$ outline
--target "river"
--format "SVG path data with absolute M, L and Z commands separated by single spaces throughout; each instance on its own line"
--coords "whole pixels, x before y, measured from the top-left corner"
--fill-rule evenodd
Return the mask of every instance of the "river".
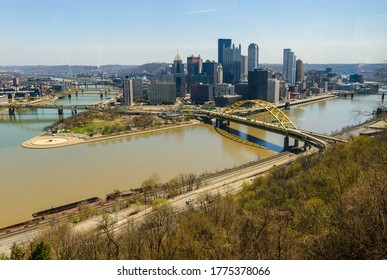
M 126 190 L 137 187 L 152 174 L 157 173 L 162 181 L 166 181 L 181 173 L 191 173 L 199 174 L 207 171 L 212 172 L 276 154 L 282 150 L 283 137 L 275 134 L 238 125 L 231 126 L 242 135 L 248 134 L 254 137 L 264 148 L 255 148 L 226 139 L 216 132 L 214 128 L 205 124 L 183 127 L 169 130 L 62 148 L 42 150 L 38 149 L 24 149 L 19 145 L 24 141 L 41 133 L 43 128 L 59 119 L 57 110 L 49 109 L 39 109 L 17 112 L 12 118 L 4 110 L 0 116 L 0 189 L 0 227 L 31 219 L 34 212 L 95 196 L 103 197 L 115 189 Z M 322 133 L 328 133 L 360 122 L 353 110 L 358 109 L 372 111 L 381 100 L 381 95 L 357 96 L 352 99 L 348 98 L 331 99 L 295 107 L 285 111 L 299 128 Z M 62 99 L 63 104 L 87 104 L 101 101 L 100 94 L 79 94 L 78 98 Z M 271 118 L 270 114 L 259 114 L 254 118 Z M 65 113 L 65 117 L 70 116 L 69 112 Z M 103 95 L 103 100 L 110 97 Z

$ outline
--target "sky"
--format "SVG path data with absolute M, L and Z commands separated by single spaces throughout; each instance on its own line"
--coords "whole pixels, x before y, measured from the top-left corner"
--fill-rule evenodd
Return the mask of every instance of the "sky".
M 387 62 L 387 0 L 327 0 L 323 1 L 303 0 L 295 1 L 283 0 L 103 0 L 0 0 L 0 21 L 1 25 L 0 54 L 0 65 L 102 65 L 111 64 L 134 65 L 155 62 L 172 62 L 177 52 L 185 62 L 187 56 L 200 55 L 205 60 L 217 60 L 217 38 L 230 38 L 235 45 L 242 45 L 242 54 L 246 55 L 249 43 L 257 43 L 260 51 L 259 58 L 260 63 L 282 63 L 283 48 L 291 48 L 304 63 L 380 63 Z

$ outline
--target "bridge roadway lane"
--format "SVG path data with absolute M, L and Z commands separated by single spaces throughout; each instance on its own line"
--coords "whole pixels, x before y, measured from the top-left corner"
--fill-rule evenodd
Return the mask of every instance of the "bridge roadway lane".
M 292 162 L 301 156 L 305 156 L 314 153 L 318 149 L 313 149 L 298 155 L 287 152 L 282 153 L 270 158 L 260 161 L 253 165 L 240 168 L 221 175 L 216 175 L 202 182 L 206 187 L 181 195 L 170 200 L 172 206 L 178 211 L 183 211 L 186 207 L 186 201 L 192 199 L 191 204 L 195 205 L 196 201 L 206 194 L 212 195 L 234 193 L 241 190 L 244 182 L 250 182 L 255 176 L 263 174 L 274 166 L 284 165 Z M 10 254 L 10 248 L 13 243 L 19 243 L 30 240 L 37 236 L 42 230 L 49 227 L 51 223 L 47 223 L 36 227 L 25 229 L 19 231 L 4 235 L 0 237 L 0 253 Z M 115 229 L 119 230 L 129 222 L 138 223 L 142 221 L 147 215 L 154 210 L 150 207 L 134 215 L 129 214 L 135 210 L 133 208 L 129 208 L 118 211 L 115 215 L 116 222 Z M 81 231 L 93 228 L 97 225 L 100 220 L 100 216 L 96 216 L 85 221 L 79 223 L 73 226 L 76 231 Z
M 199 113 L 208 115 L 208 116 L 217 118 L 238 123 L 244 125 L 250 126 L 269 131 L 275 133 L 291 137 L 303 141 L 307 140 L 311 144 L 316 147 L 321 149 L 325 149 L 329 144 L 326 140 L 329 140 L 325 136 L 323 140 L 319 138 L 318 134 L 313 135 L 307 131 L 287 127 L 286 129 L 278 125 L 248 118 L 240 116 L 233 115 L 216 112 L 210 111 L 198 110 Z

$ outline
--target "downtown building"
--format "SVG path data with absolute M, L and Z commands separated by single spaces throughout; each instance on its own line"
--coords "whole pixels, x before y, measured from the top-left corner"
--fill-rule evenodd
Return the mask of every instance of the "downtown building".
M 197 57 L 196 57 L 192 55 L 189 57 L 187 57 L 187 75 L 186 77 L 187 91 L 190 92 L 190 88 L 192 83 L 192 77 L 200 75 L 202 72 L 203 63 L 202 59 L 199 54 Z
M 167 104 L 165 105 L 175 104 L 176 100 L 176 84 L 174 83 L 150 83 L 148 89 L 148 101 L 150 105 L 154 105 Z
M 259 62 L 259 48 L 257 44 L 253 43 L 251 43 L 248 48 L 248 71 L 253 71 L 258 68 Z
M 219 74 L 218 73 L 219 65 L 215 61 L 211 61 L 207 60 L 203 63 L 202 72 L 202 74 L 208 77 L 208 83 L 211 84 L 218 84 L 219 82 L 218 78 Z
M 123 82 L 123 87 L 124 105 L 128 106 L 132 106 L 135 100 L 141 100 L 145 98 L 144 92 L 143 81 L 142 79 L 130 77 L 129 79 L 128 75 Z
M 299 58 L 296 62 L 296 82 L 301 82 L 301 83 L 305 81 L 304 64 L 302 60 L 300 59 Z
M 286 82 L 292 85 L 295 85 L 296 79 L 296 58 L 295 54 L 290 50 L 292 49 L 284 49 L 283 54 L 283 75 Z
M 273 103 L 279 102 L 280 90 L 280 81 L 274 78 L 272 78 L 274 73 L 269 69 L 256 69 L 253 71 L 249 71 L 248 79 L 247 94 L 249 100 L 256 100 L 256 99 L 265 101 Z M 239 85 L 241 92 L 236 91 L 243 96 L 247 95 L 242 91 L 246 91 L 242 88 L 246 88 L 246 86 Z
M 223 50 L 231 47 L 232 40 L 230 39 L 218 39 L 218 62 L 219 64 L 223 64 Z
M 232 48 L 223 48 L 223 60 L 222 58 L 223 64 L 223 82 L 226 83 L 234 84 L 238 83 L 241 79 L 242 59 L 241 50 L 241 46 L 240 44 L 238 48 L 233 44 Z
M 185 93 L 185 82 L 184 65 L 180 56 L 178 55 L 180 54 L 176 54 L 175 58 L 173 62 L 172 71 L 173 76 L 174 74 L 174 81 L 176 85 L 176 96 L 180 97 L 184 97 Z

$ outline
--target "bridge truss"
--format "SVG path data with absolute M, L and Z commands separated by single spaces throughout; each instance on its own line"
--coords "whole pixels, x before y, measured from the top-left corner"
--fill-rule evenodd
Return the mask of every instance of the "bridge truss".
M 271 114 L 278 122 L 282 128 L 287 132 L 287 128 L 292 128 L 297 129 L 296 125 L 292 122 L 290 118 L 280 109 L 271 103 L 261 100 L 241 100 L 231 105 L 225 109 L 222 113 L 224 115 L 228 114 L 231 115 L 233 114 L 235 110 L 242 106 L 246 104 L 253 103 L 257 105 L 265 110 Z

